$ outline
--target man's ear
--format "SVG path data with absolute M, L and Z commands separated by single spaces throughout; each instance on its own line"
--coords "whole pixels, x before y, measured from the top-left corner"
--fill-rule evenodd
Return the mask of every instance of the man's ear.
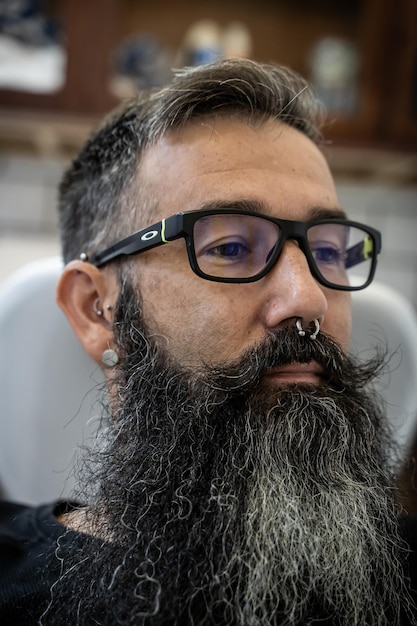
M 56 293 L 57 302 L 69 321 L 76 335 L 84 348 L 94 361 L 102 366 L 101 359 L 104 350 L 114 347 L 112 325 L 114 305 L 118 294 L 118 289 L 115 272 L 103 271 L 88 263 L 76 260 L 69 263 L 65 268 L 58 282 Z

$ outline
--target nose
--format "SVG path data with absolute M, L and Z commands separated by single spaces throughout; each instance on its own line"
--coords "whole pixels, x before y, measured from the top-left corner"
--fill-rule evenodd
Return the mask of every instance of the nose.
M 273 329 L 285 327 L 300 319 L 306 326 L 317 320 L 322 327 L 328 306 L 325 291 L 311 274 L 306 257 L 295 240 L 290 240 L 285 243 L 279 259 L 276 264 L 264 278 L 265 298 L 265 303 L 263 311 L 265 327 L 269 329 Z

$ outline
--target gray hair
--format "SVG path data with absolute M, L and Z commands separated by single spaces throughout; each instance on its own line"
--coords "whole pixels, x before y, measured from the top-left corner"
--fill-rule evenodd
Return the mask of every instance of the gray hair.
M 59 211 L 62 248 L 65 262 L 77 258 L 83 250 L 90 254 L 129 234 L 139 221 L 149 218 L 148 199 L 137 186 L 137 173 L 141 156 L 145 149 L 162 137 L 171 129 L 179 128 L 199 118 L 214 115 L 229 115 L 250 123 L 275 119 L 299 130 L 317 144 L 321 141 L 320 129 L 323 118 L 322 107 L 307 82 L 295 72 L 282 66 L 235 59 L 219 61 L 208 65 L 178 71 L 169 84 L 157 91 L 142 93 L 112 113 L 90 137 L 63 177 L 60 187 Z

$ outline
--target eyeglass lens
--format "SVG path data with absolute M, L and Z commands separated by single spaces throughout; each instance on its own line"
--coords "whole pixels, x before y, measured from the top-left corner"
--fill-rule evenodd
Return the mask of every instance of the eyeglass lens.
M 261 217 L 250 215 L 217 214 L 203 217 L 196 221 L 193 234 L 195 254 L 198 266 L 205 275 L 220 278 L 244 279 L 253 277 L 264 270 L 280 239 L 280 229 L 277 224 Z M 307 232 L 307 240 L 312 259 L 319 274 L 327 281 L 336 286 L 349 286 L 360 287 L 366 283 L 372 268 L 373 240 L 365 230 L 345 224 L 324 222 L 310 227 Z

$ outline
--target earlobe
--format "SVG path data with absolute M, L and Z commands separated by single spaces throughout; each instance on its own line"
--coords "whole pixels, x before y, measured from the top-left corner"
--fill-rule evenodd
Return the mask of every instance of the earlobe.
M 98 364 L 102 365 L 102 353 L 113 346 L 112 317 L 112 307 L 117 296 L 117 286 L 114 274 L 100 270 L 91 264 L 79 261 L 72 261 L 64 269 L 57 286 L 56 295 L 58 304 L 66 316 L 76 335 L 86 351 Z

